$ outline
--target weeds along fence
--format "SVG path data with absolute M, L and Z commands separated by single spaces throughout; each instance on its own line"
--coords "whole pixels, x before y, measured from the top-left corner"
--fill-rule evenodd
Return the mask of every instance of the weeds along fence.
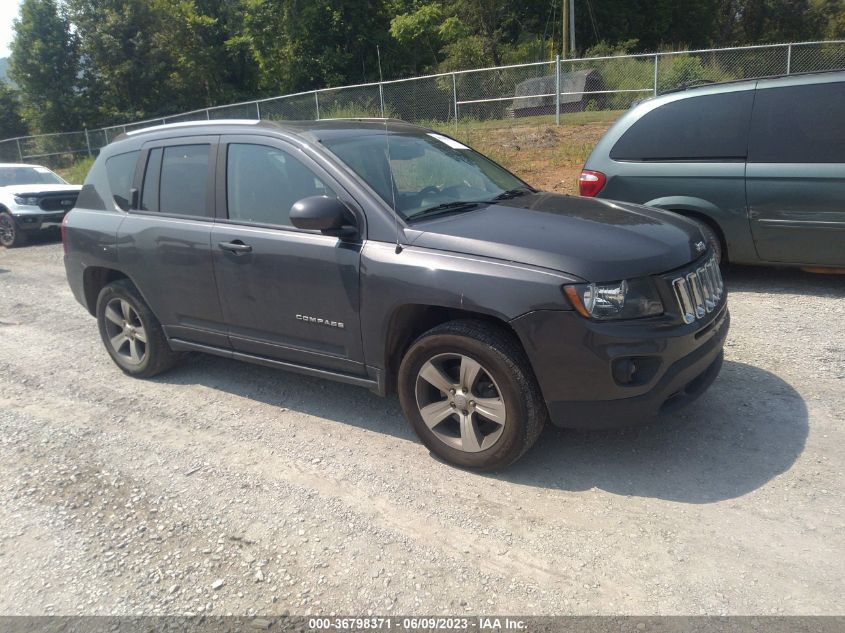
M 120 134 L 150 126 L 190 121 L 224 119 L 302 120 L 348 117 L 394 117 L 435 127 L 471 125 L 483 121 L 530 118 L 535 121 L 561 122 L 561 114 L 584 111 L 624 110 L 643 98 L 702 83 L 841 69 L 845 69 L 845 40 L 837 40 L 605 57 L 569 59 L 461 71 L 373 83 L 323 89 L 215 107 L 92 130 L 21 137 L 0 141 L 0 162 L 36 162 L 61 168 L 81 156 L 93 155 Z

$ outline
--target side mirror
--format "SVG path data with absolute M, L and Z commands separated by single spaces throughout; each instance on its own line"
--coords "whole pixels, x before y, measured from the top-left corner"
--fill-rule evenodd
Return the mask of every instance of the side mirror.
M 343 202 L 336 198 L 325 196 L 312 196 L 297 201 L 292 207 L 290 213 L 290 219 L 293 226 L 298 228 L 310 230 L 318 230 L 327 235 L 342 237 L 347 237 L 357 234 L 357 230 L 352 213 Z

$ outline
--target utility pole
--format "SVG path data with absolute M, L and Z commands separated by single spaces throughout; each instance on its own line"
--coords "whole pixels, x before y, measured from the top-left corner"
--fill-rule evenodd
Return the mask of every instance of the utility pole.
M 566 58 L 568 52 L 571 57 L 575 58 L 575 39 L 574 16 L 574 0 L 561 0 L 561 9 L 562 13 L 561 18 L 562 48 L 561 57 Z
M 567 29 L 569 0 L 561 0 L 561 34 L 562 38 L 561 43 L 561 57 L 565 59 L 569 48 L 569 39 Z

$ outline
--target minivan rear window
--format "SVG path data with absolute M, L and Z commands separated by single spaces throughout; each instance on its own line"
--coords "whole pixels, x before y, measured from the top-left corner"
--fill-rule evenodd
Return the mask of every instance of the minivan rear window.
M 758 89 L 755 101 L 750 137 L 749 161 L 760 163 L 845 163 L 845 82 L 828 83 L 763 89 Z
M 610 152 L 610 158 L 616 160 L 649 161 L 693 160 L 744 160 L 747 154 L 748 129 L 754 94 L 753 89 L 685 98 L 670 102 L 649 112 L 633 124 L 620 138 Z

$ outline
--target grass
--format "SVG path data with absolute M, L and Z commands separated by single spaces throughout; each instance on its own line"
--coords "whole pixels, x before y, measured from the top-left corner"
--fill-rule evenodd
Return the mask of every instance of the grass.
M 70 184 L 83 184 L 88 172 L 93 164 L 95 158 L 87 156 L 72 163 L 69 167 L 56 169 L 56 172 Z

